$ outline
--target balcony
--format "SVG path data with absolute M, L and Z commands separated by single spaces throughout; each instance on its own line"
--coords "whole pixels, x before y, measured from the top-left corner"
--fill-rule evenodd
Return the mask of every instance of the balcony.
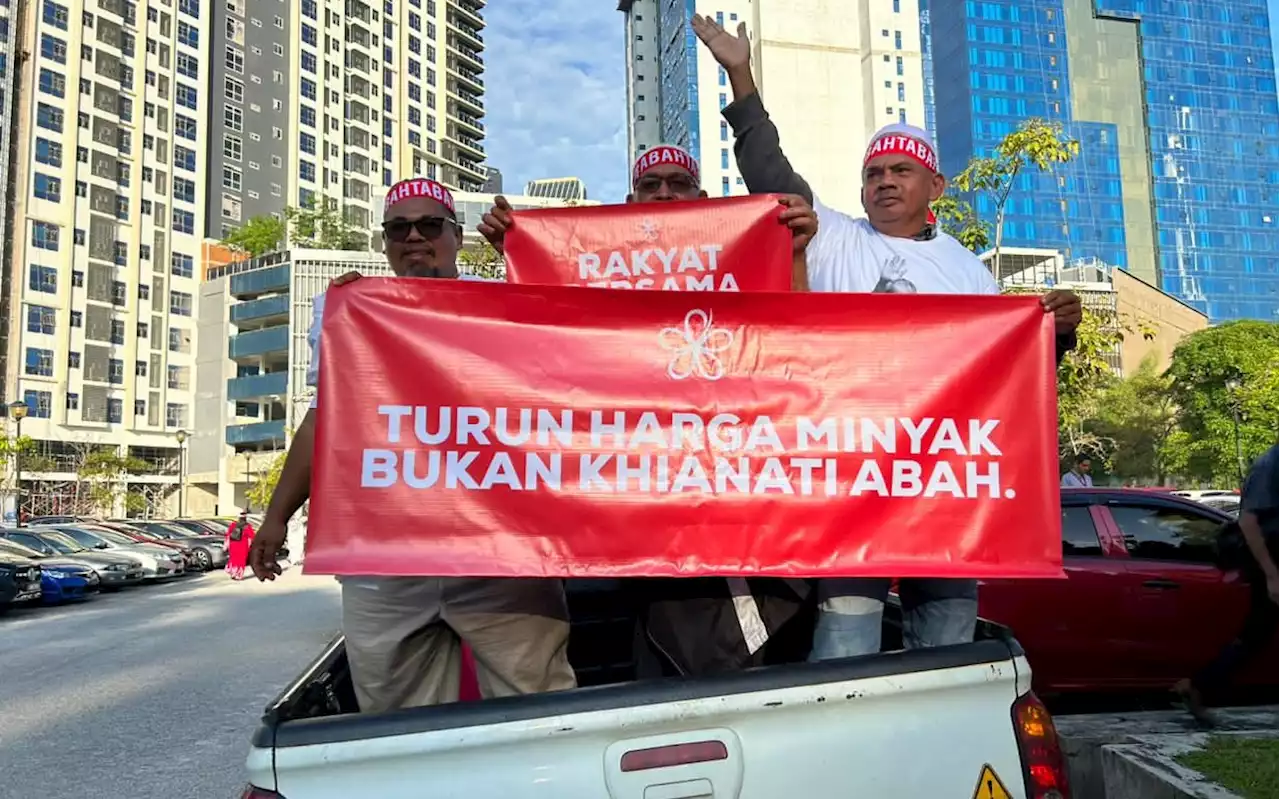
M 464 66 L 459 63 L 457 59 L 448 59 L 447 67 L 452 74 L 457 77 L 463 88 L 477 92 L 484 92 L 484 82 L 482 73 L 469 67 Z
M 449 14 L 447 20 L 449 25 L 458 35 L 460 43 L 468 45 L 478 51 L 484 48 L 483 38 L 480 28 L 458 14 Z
M 227 398 L 231 401 L 241 401 L 273 396 L 281 397 L 287 395 L 288 377 L 288 371 L 276 372 L 230 379 L 227 383 Z
M 290 288 L 290 282 L 291 272 L 288 264 L 238 274 L 231 277 L 229 287 L 231 295 L 239 299 L 250 299 L 269 292 L 286 290 Z
M 453 0 L 450 4 L 450 8 L 456 10 L 459 15 L 464 19 L 470 20 L 474 25 L 483 26 L 484 22 L 481 12 L 485 4 L 476 0 Z
M 284 443 L 286 439 L 284 420 L 276 420 L 249 424 L 231 425 L 226 428 L 226 443 L 231 446 L 257 444 L 276 442 Z
M 281 325 L 230 336 L 228 340 L 228 349 L 229 357 L 233 359 L 248 358 L 272 353 L 287 352 L 290 342 L 290 329 L 288 325 Z
M 287 323 L 290 310 L 290 294 L 280 294 L 240 303 L 231 306 L 229 318 L 233 324 L 257 328 L 277 324 Z
M 461 168 L 481 177 L 486 177 L 487 173 L 484 167 L 483 163 L 466 158 L 456 156 L 455 161 Z
M 483 135 L 485 131 L 484 125 L 481 119 L 476 116 L 458 109 L 456 105 L 450 104 L 448 111 L 453 118 L 462 125 L 466 126 Z
M 460 60 L 465 60 L 470 62 L 468 65 L 475 69 L 483 69 L 484 65 L 481 51 L 475 48 L 456 35 L 451 34 L 447 40 L 448 46 L 454 50 L 461 58 Z
M 483 158 L 485 154 L 483 140 L 458 131 L 450 125 L 449 138 L 458 144 L 460 149 L 464 151 L 468 154 Z
M 484 108 L 482 95 L 466 90 L 455 84 L 448 86 L 448 92 L 459 100 L 458 106 L 461 112 L 464 108 L 467 112 L 477 116 L 484 116 Z

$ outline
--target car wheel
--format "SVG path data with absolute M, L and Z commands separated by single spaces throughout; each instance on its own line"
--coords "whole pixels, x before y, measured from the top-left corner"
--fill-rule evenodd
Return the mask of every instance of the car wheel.
M 195 549 L 195 555 L 197 567 L 201 571 L 207 571 L 211 570 L 213 561 L 212 556 L 209 550 L 203 548 Z

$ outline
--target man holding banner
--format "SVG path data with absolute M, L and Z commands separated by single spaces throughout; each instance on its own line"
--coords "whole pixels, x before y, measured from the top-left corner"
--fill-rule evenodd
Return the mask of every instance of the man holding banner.
M 567 659 L 568 615 L 562 585 L 559 580 L 508 578 L 343 576 L 343 628 L 355 692 L 361 711 L 375 712 L 458 700 L 462 641 L 470 645 L 476 662 L 479 686 L 484 696 L 498 696 L 574 688 L 575 678 Z M 401 181 L 390 189 L 385 203 L 383 233 L 388 262 L 397 277 L 459 279 L 455 258 L 463 240 L 450 191 L 435 181 L 420 178 Z M 294 435 L 286 461 L 250 556 L 253 571 L 260 580 L 272 580 L 280 571 L 275 554 L 283 543 L 287 522 L 310 494 L 313 450 L 327 445 L 316 437 L 316 401 Z M 325 295 L 315 297 L 309 340 L 311 355 L 307 376 L 308 385 L 318 386 L 321 332 Z M 337 287 L 360 276 L 351 272 L 333 281 Z
M 824 206 L 782 153 L 777 130 L 764 108 L 750 69 L 750 46 L 744 22 L 735 36 L 711 19 L 695 14 L 690 25 L 720 65 L 728 72 L 735 100 L 721 111 L 735 133 L 735 154 L 745 182 L 751 192 L 793 192 L 813 202 L 822 227 L 808 252 L 808 277 L 814 291 L 944 294 L 999 294 L 1000 288 L 985 266 L 956 240 L 937 228 L 929 204 L 942 196 L 947 182 L 939 171 L 937 153 L 927 132 L 906 124 L 887 125 L 874 136 L 864 156 L 862 202 L 867 219 L 856 219 Z M 882 610 L 891 582 L 883 578 L 840 578 L 819 581 L 820 609 L 811 657 L 812 661 L 879 652 Z M 977 613 L 977 582 L 970 580 L 920 578 L 900 582 L 904 612 L 904 641 L 908 647 L 935 646 L 972 641 Z M 1069 291 L 1052 291 L 1042 299 L 1044 310 L 1055 315 L 1058 360 L 1075 345 L 1075 332 L 1082 314 L 1080 300 Z

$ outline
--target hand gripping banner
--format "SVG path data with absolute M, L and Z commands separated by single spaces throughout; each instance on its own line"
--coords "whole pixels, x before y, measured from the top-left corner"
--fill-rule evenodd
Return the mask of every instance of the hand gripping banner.
M 513 226 L 505 235 L 504 248 L 509 283 L 689 291 L 789 291 L 791 287 L 791 233 L 777 218 L 783 209 L 773 194 L 722 199 L 513 211 Z
M 1034 297 L 585 291 L 562 287 L 367 278 L 329 292 L 326 306 L 306 571 L 339 574 L 475 576 L 691 576 L 698 575 L 1048 577 L 1062 574 L 1051 318 Z

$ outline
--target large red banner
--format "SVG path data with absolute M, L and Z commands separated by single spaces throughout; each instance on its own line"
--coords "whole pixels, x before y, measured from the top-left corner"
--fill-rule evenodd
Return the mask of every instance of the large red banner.
M 505 234 L 504 249 L 509 283 L 689 291 L 789 291 L 791 287 L 791 237 L 789 229 L 777 220 L 783 208 L 774 194 L 723 199 L 513 211 L 513 227 Z
M 1013 577 L 1052 576 L 1062 573 L 1051 320 L 1035 297 L 635 292 L 406 279 L 368 278 L 329 292 L 326 303 L 309 533 L 305 565 L 309 572 L 386 575 L 559 576 L 834 575 Z

